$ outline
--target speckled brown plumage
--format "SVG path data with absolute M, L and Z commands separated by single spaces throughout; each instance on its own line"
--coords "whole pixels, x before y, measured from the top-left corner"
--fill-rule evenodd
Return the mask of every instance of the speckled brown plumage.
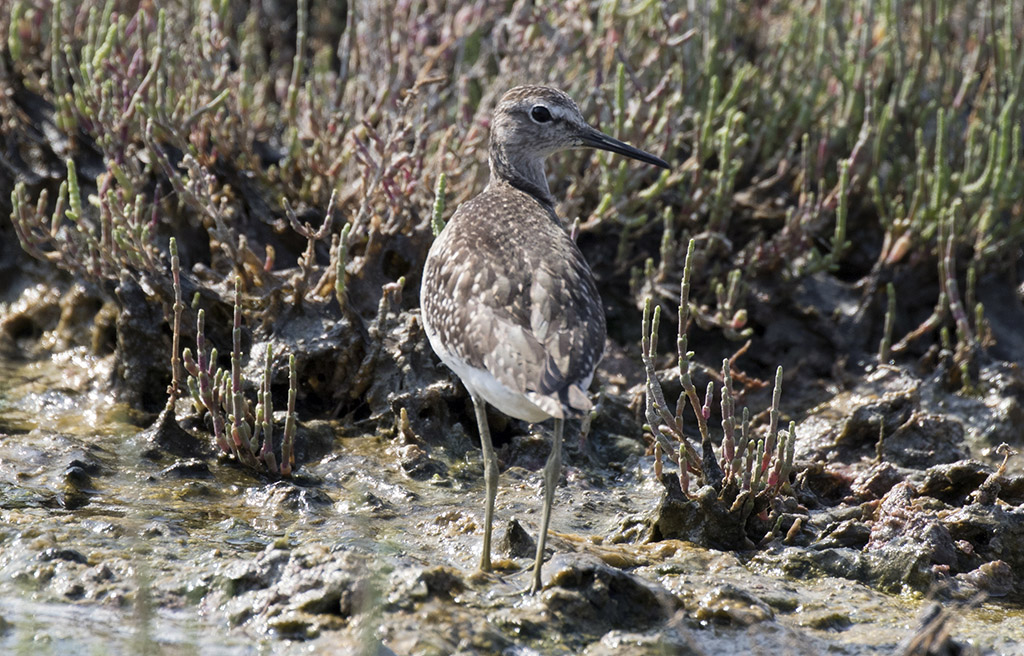
M 456 358 L 475 368 L 486 370 L 510 390 L 524 395 L 551 417 L 563 417 L 563 409 L 590 410 L 590 403 L 584 392 L 603 351 L 606 319 L 592 274 L 580 251 L 565 232 L 552 209 L 531 195 L 503 181 L 493 182 L 483 194 L 460 206 L 432 248 L 424 272 L 423 320 L 432 326 L 445 353 L 441 359 Z M 517 412 L 498 406 L 502 411 L 517 417 Z
M 575 103 L 560 90 L 527 85 L 509 90 L 495 109 L 489 150 L 490 182 L 480 195 L 460 206 L 431 246 L 425 265 L 420 295 L 425 332 L 435 352 L 461 379 L 472 396 L 481 439 L 485 471 L 486 499 L 481 570 L 490 571 L 490 540 L 498 471 L 483 404 L 490 403 L 508 415 L 533 422 L 555 418 L 552 450 L 544 470 L 544 503 L 530 591 L 538 591 L 550 512 L 561 466 L 561 442 L 565 416 L 592 408 L 586 392 L 603 351 L 606 330 L 604 312 L 590 268 L 557 217 L 544 170 L 544 158 L 559 150 L 580 147 L 601 148 L 667 168 L 665 161 L 604 135 L 585 123 Z

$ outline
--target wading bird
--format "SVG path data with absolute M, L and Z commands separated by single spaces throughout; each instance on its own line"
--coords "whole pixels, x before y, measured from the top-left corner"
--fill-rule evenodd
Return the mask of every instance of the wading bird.
M 494 110 L 489 147 L 490 181 L 481 194 L 460 205 L 430 248 L 425 265 L 421 290 L 422 318 L 429 342 L 441 361 L 456 373 L 472 397 L 482 446 L 486 493 L 481 571 L 491 570 L 490 547 L 498 468 L 485 411 L 485 402 L 515 418 L 537 423 L 554 417 L 553 444 L 543 473 L 544 498 L 531 591 L 541 588 L 541 569 L 554 492 L 560 476 L 562 435 L 565 418 L 592 409 L 586 392 L 603 352 L 606 332 L 604 311 L 591 270 L 556 214 L 544 167 L 545 158 L 559 150 L 589 147 L 613 152 L 667 169 L 666 161 L 610 137 L 587 124 L 573 100 L 560 90 L 541 86 L 520 86 L 507 91 Z

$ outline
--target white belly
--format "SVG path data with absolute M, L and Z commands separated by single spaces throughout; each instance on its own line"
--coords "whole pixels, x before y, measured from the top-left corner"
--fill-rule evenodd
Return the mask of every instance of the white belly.
M 532 423 L 544 421 L 552 416 L 533 403 L 523 394 L 507 387 L 500 382 L 488 371 L 473 367 L 447 350 L 429 323 L 424 319 L 424 328 L 431 346 L 443 363 L 456 373 L 470 393 L 479 397 L 507 415 Z

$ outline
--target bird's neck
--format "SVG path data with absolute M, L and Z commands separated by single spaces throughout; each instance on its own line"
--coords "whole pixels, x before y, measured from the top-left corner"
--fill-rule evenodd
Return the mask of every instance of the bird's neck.
M 517 156 L 515 153 L 511 153 L 500 145 L 491 143 L 489 158 L 490 172 L 490 186 L 500 181 L 529 194 L 548 207 L 553 209 L 554 205 L 545 173 L 544 162 L 543 158 Z

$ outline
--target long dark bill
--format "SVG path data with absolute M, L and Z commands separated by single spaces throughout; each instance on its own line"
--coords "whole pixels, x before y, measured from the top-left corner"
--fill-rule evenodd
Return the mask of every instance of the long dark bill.
M 602 133 L 596 129 L 590 128 L 580 135 L 582 145 L 619 154 L 656 166 L 667 169 L 671 168 L 667 162 L 651 154 L 636 148 Z

